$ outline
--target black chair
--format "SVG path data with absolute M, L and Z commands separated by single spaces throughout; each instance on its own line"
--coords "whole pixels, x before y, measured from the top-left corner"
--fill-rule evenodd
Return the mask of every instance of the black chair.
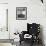
M 40 28 L 40 24 L 33 23 L 31 24 L 27 23 L 27 31 L 31 36 L 32 34 L 33 41 L 37 41 L 39 44 L 39 38 Z
M 31 24 L 27 23 L 27 31 L 22 31 L 22 34 L 20 34 L 20 45 L 23 40 L 24 42 L 24 35 L 27 34 L 32 35 L 32 38 L 28 41 L 31 41 L 32 46 L 34 42 L 39 43 L 39 38 L 40 28 L 40 24 L 33 23 Z

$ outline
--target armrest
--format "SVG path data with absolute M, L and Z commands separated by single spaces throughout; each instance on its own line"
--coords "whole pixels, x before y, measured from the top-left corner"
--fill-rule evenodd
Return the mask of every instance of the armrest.
M 23 41 L 24 39 L 24 35 L 27 34 L 27 31 L 22 31 L 20 35 L 19 33 L 20 41 Z
M 22 31 L 23 36 L 24 35 L 28 33 L 27 31 Z

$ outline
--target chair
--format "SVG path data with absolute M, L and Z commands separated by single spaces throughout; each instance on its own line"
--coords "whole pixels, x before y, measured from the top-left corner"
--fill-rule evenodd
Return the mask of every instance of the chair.
M 34 42 L 39 43 L 39 38 L 40 28 L 40 24 L 33 23 L 31 24 L 27 23 L 27 31 L 22 31 L 22 34 L 20 34 L 20 45 L 22 41 L 25 41 L 24 35 L 27 34 L 31 35 L 32 36 L 29 41 L 31 41 L 32 46 Z M 26 41 L 28 39 L 27 37 Z

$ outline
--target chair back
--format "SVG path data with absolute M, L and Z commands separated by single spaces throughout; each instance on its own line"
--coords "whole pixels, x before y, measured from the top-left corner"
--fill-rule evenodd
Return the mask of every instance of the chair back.
M 33 23 L 31 24 L 27 23 L 27 29 L 29 34 L 32 35 L 38 35 L 40 32 L 40 24 Z

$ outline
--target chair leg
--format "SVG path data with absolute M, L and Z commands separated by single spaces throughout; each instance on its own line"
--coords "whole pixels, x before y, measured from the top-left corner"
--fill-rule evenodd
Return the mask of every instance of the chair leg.
M 21 46 L 21 42 L 20 40 L 20 44 Z
M 33 46 L 34 42 L 32 38 L 31 43 L 31 45 L 29 46 Z

